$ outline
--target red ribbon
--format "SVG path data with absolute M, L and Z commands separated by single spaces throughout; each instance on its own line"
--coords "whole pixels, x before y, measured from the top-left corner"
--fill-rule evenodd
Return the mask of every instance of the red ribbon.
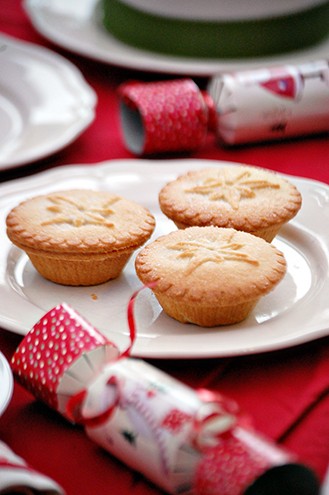
M 34 472 L 34 469 L 25 464 L 19 464 L 9 461 L 5 458 L 0 458 L 0 468 L 9 468 L 25 470 L 30 472 Z
M 234 429 L 239 421 L 239 408 L 236 402 L 223 396 L 220 394 L 211 390 L 202 388 L 197 390 L 196 392 L 201 401 L 205 404 L 214 405 L 213 409 L 207 414 L 201 418 L 195 417 L 193 426 L 194 434 L 195 434 L 193 443 L 196 449 L 203 451 L 226 436 L 231 434 L 232 429 Z M 225 428 L 214 428 L 204 445 L 202 444 L 201 437 L 207 426 L 222 420 L 226 416 L 232 416 L 232 423 Z
M 81 413 L 82 406 L 87 395 L 87 390 L 83 389 L 69 399 L 66 408 L 66 415 L 72 422 L 86 426 L 95 426 L 101 424 L 109 418 L 117 404 L 109 406 L 107 409 L 98 415 L 92 418 L 85 418 Z M 117 358 L 115 362 L 123 358 L 130 357 L 132 348 L 136 339 L 136 334 L 137 336 L 134 314 L 134 307 L 137 296 L 144 289 L 153 287 L 155 284 L 145 285 L 134 292 L 130 298 L 127 308 L 127 316 L 129 331 L 130 342 L 128 346 Z
M 241 409 L 236 401 L 217 392 L 202 388 L 195 391 L 204 404 L 213 404 L 214 406 L 218 405 L 218 410 L 215 409 L 208 414 L 201 418 L 195 417 L 193 426 L 195 435 L 193 442 L 194 447 L 200 451 L 205 452 L 214 448 L 223 441 L 226 440 L 232 436 L 235 429 L 240 427 L 249 431 L 253 431 L 254 429 L 252 418 Z M 206 441 L 202 443 L 202 434 L 211 422 L 215 424 L 217 420 L 220 421 L 226 415 L 231 415 L 234 419 L 231 424 L 225 429 L 213 427 L 211 434 L 205 437 Z
M 195 418 L 193 427 L 195 435 L 195 447 L 200 450 L 204 448 L 199 442 L 202 432 L 211 423 L 221 419 L 226 415 L 230 415 L 235 418 L 238 417 L 238 405 L 233 401 L 219 394 L 207 389 L 198 389 L 196 392 L 200 399 L 205 404 L 213 404 L 214 408 L 210 413 L 201 418 Z M 69 399 L 66 408 L 66 414 L 73 422 L 88 427 L 94 427 L 106 422 L 118 405 L 120 399 L 119 394 L 114 404 L 112 404 L 99 414 L 93 417 L 84 417 L 81 411 L 88 392 L 85 388 Z M 127 308 L 127 316 L 130 338 L 130 342 L 128 346 L 117 358 L 115 362 L 122 358 L 129 357 L 137 334 L 134 313 L 134 307 L 138 294 L 146 288 L 150 288 L 156 284 L 151 285 L 146 285 L 135 291 L 130 298 Z M 215 427 L 213 433 L 212 440 L 217 441 L 230 431 L 236 425 L 236 421 L 233 421 L 231 426 L 229 425 L 226 431 L 221 429 L 217 432 Z M 118 385 L 114 376 L 111 376 L 106 385 Z M 215 409 L 218 405 L 218 410 Z
M 70 398 L 67 405 L 67 413 L 72 421 L 77 424 L 82 425 L 86 427 L 95 427 L 100 425 L 107 421 L 113 412 L 116 408 L 119 402 L 119 395 L 114 403 L 103 411 L 103 412 L 98 415 L 89 418 L 82 415 L 81 412 L 82 406 L 84 402 L 87 395 L 87 390 L 85 389 Z M 105 385 L 111 384 L 115 381 L 115 377 L 111 377 Z

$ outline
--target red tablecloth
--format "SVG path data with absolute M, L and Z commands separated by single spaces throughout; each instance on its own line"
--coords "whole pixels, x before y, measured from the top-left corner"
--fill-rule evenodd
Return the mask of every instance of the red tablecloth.
M 322 478 L 329 460 L 329 338 L 325 338 L 297 347 L 263 354 L 221 359 L 151 361 L 157 366 L 193 387 L 208 387 L 221 392 L 237 400 L 241 407 L 252 416 L 257 429 L 294 452 Z M 30 394 L 15 383 L 13 399 L 0 420 L 0 438 L 35 468 L 55 479 L 70 495 L 99 494 L 125 494 L 133 489 L 136 494 L 154 494 L 160 491 L 88 440 L 81 429 L 68 423 L 41 403 L 35 401 Z M 97 94 L 98 102 L 95 121 L 75 142 L 53 156 L 27 166 L 0 172 L 0 182 L 33 174 L 48 168 L 68 164 L 85 164 L 89 166 L 100 161 L 122 158 L 135 158 L 124 148 L 119 125 L 116 89 L 120 83 L 128 79 L 152 80 L 161 79 L 160 74 L 148 74 L 98 63 L 70 53 L 53 45 L 34 30 L 22 7 L 20 0 L 0 0 L 0 32 L 47 47 L 62 54 L 78 66 Z M 227 160 L 259 165 L 281 172 L 315 179 L 329 183 L 329 141 L 327 135 L 273 144 L 262 144 L 234 149 L 226 149 L 218 146 L 213 137 L 209 137 L 206 146 L 193 154 L 193 158 Z M 0 334 L 0 349 L 9 359 L 22 337 L 1 329 Z

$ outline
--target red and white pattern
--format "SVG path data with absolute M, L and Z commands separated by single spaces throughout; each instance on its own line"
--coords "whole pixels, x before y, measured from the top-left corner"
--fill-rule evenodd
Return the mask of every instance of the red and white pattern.
M 328 132 L 329 78 L 329 65 L 327 60 L 309 61 L 299 65 L 287 65 L 238 71 L 230 73 L 219 74 L 211 79 L 207 89 L 213 100 L 219 116 L 216 134 L 220 141 L 231 145 L 274 140 L 319 133 Z
M 95 364 L 95 374 L 106 363 L 118 355 L 117 348 L 75 311 L 66 304 L 57 306 L 47 313 L 30 331 L 17 349 L 11 361 L 11 367 L 22 383 L 33 395 L 46 403 L 54 409 L 58 409 L 58 389 L 63 379 L 74 367 L 76 379 L 74 387 L 76 392 L 85 387 L 83 359 L 86 354 L 95 349 L 104 348 L 101 362 Z M 79 374 L 79 361 L 81 365 L 80 377 Z
M 204 143 L 209 127 L 213 129 L 216 118 L 216 111 L 210 96 L 201 92 L 196 84 L 190 79 L 175 80 L 146 83 L 131 82 L 120 85 L 119 94 L 122 103 L 121 110 L 122 114 L 127 109 L 137 111 L 141 119 L 141 127 L 137 131 L 131 126 L 124 126 L 126 144 L 128 148 L 132 148 L 138 154 L 149 154 L 178 151 L 188 151 L 197 149 Z M 128 112 L 125 118 L 129 118 Z M 136 144 L 131 146 L 132 141 Z
M 22 384 L 37 397 L 59 411 L 69 420 L 75 420 L 74 403 L 77 407 L 77 415 L 89 437 L 135 470 L 140 472 L 168 493 L 193 493 L 197 495 L 242 495 L 248 486 L 270 467 L 290 462 L 292 457 L 240 422 L 237 405 L 232 401 L 206 390 L 196 391 L 150 365 L 143 360 L 127 357 L 125 352 L 120 354 L 117 348 L 70 307 L 64 304 L 49 311 L 33 328 L 20 344 L 12 360 L 13 371 Z M 137 292 L 128 305 L 128 318 L 132 343 L 135 336 L 135 326 L 132 308 Z
M 277 96 L 282 98 L 286 98 L 297 101 L 301 99 L 303 94 L 304 85 L 304 81 L 301 72 L 292 67 L 288 66 L 284 68 L 272 68 L 268 70 L 269 75 L 267 79 L 260 83 L 260 86 L 276 95 Z
M 196 493 L 203 495 L 242 495 L 246 488 L 260 475 L 270 466 L 267 460 L 259 454 L 247 449 L 245 446 L 232 436 L 228 436 L 226 440 L 210 450 L 204 455 L 196 473 L 196 483 L 195 481 Z
M 0 493 L 14 494 L 15 493 L 24 493 L 28 494 L 37 493 L 48 493 L 54 495 L 64 495 L 64 492 L 58 484 L 50 478 L 37 471 L 27 464 L 25 460 L 14 453 L 4 442 L 0 441 Z

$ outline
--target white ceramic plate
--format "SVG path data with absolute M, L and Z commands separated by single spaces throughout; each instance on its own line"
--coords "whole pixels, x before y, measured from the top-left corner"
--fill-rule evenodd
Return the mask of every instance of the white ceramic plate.
M 0 351 L 0 416 L 2 415 L 9 403 L 12 396 L 13 390 L 13 377 L 10 366 L 6 359 L 4 355 Z
M 138 336 L 132 352 L 136 356 L 160 358 L 183 358 L 229 356 L 263 352 L 291 346 L 329 335 L 329 231 L 326 227 L 329 216 L 329 187 L 322 183 L 299 178 L 291 178 L 303 195 L 303 206 L 297 217 L 284 228 L 275 243 L 285 254 L 289 268 L 284 279 L 273 292 L 263 298 L 248 319 L 237 325 L 212 329 L 207 329 L 180 323 L 164 314 L 149 289 L 140 292 L 135 305 Z M 126 309 L 131 294 L 142 285 L 134 272 L 134 256 L 119 278 L 96 287 L 64 287 L 47 281 L 37 274 L 25 254 L 10 243 L 5 234 L 5 217 L 9 210 L 21 200 L 38 194 L 60 189 L 79 188 L 92 188 L 109 190 L 143 204 L 155 215 L 157 224 L 153 239 L 176 228 L 160 211 L 158 204 L 158 192 L 165 183 L 185 171 L 210 166 L 222 167 L 226 162 L 199 160 L 176 160 L 152 161 L 131 159 L 106 162 L 90 166 L 67 166 L 15 181 L 0 186 L 0 233 L 2 241 L 0 256 L 0 325 L 19 334 L 26 334 L 45 312 L 63 302 L 68 303 L 91 323 L 120 346 L 125 347 L 129 342 Z
M 29 43 L 24 43 L 0 34 L 0 170 L 22 165 L 44 157 L 62 148 L 74 140 L 94 119 L 94 108 L 96 104 L 96 96 L 93 90 L 85 81 L 79 70 L 64 58 L 49 50 Z
M 102 28 L 99 13 L 99 0 L 25 0 L 24 4 L 27 12 L 35 28 L 47 38 L 60 46 L 93 59 L 119 66 L 140 70 L 179 74 L 186 74 L 198 76 L 208 76 L 221 71 L 234 70 L 287 62 L 298 63 L 307 60 L 323 58 L 327 58 L 329 50 L 329 37 L 321 43 L 309 49 L 283 55 L 257 59 L 250 61 L 238 60 L 197 59 L 162 55 L 138 49 L 124 44 L 113 37 Z

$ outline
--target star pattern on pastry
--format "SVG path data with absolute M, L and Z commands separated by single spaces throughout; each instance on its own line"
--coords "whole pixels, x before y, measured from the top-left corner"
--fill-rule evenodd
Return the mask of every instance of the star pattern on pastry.
M 49 196 L 48 200 L 51 204 L 46 208 L 48 212 L 53 213 L 53 217 L 50 219 L 43 222 L 42 225 L 46 225 L 67 223 L 75 227 L 80 227 L 86 225 L 98 225 L 111 228 L 115 225 L 107 219 L 115 212 L 111 207 L 120 198 L 114 197 L 98 207 L 90 207 L 90 205 L 65 197 L 57 195 Z
M 191 240 L 192 241 L 180 241 L 168 247 L 173 250 L 179 251 L 178 258 L 190 260 L 187 270 L 188 274 L 193 272 L 197 268 L 205 263 L 212 262 L 217 264 L 226 261 L 238 261 L 248 263 L 254 265 L 259 265 L 258 261 L 242 251 L 244 244 L 229 240 L 221 245 L 218 244 L 218 242 L 214 243 L 203 241 L 204 242 Z
M 257 179 L 252 177 L 252 173 L 248 171 L 244 171 L 233 177 L 224 173 L 216 177 L 215 176 L 206 178 L 202 183 L 186 189 L 186 192 L 194 193 L 208 196 L 209 200 L 213 201 L 222 200 L 227 202 L 234 209 L 238 208 L 241 199 L 255 197 L 255 190 L 267 188 L 277 189 L 281 186 L 264 179 Z

